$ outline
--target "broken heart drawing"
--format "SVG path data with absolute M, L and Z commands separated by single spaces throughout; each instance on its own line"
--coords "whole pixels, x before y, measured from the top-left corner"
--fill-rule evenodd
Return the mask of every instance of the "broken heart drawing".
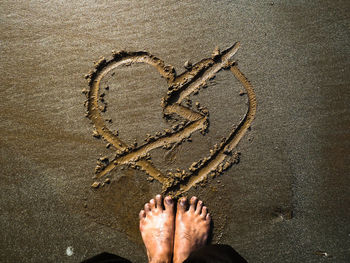
M 127 165 L 132 168 L 140 169 L 163 185 L 163 191 L 177 196 L 187 191 L 193 186 L 206 180 L 208 176 L 214 177 L 222 173 L 239 160 L 239 155 L 233 151 L 251 125 L 256 113 L 256 97 L 251 84 L 238 68 L 236 62 L 231 60 L 241 44 L 236 43 L 229 48 L 221 52 L 216 48 L 211 57 L 202 60 L 193 65 L 189 63 L 185 64 L 186 71 L 177 76 L 174 67 L 167 65 L 160 59 L 144 51 L 134 52 L 119 51 L 113 53 L 112 59 L 108 60 L 101 58 L 95 65 L 95 69 L 85 76 L 89 82 L 89 89 L 83 90 L 87 97 L 86 105 L 87 109 L 87 116 L 92 122 L 94 127 L 93 136 L 97 138 L 102 138 L 108 143 L 107 147 L 114 146 L 116 150 L 116 157 L 110 161 L 101 160 L 96 169 L 95 182 L 91 185 L 96 188 L 100 185 L 99 181 L 118 165 Z M 185 120 L 177 125 L 148 137 L 142 145 L 128 145 L 122 141 L 120 137 L 109 129 L 101 113 L 105 111 L 107 106 L 104 102 L 103 95 L 100 90 L 101 80 L 110 72 L 121 65 L 130 65 L 134 63 L 145 63 L 154 67 L 167 82 L 168 90 L 161 102 L 164 118 L 170 119 L 177 115 Z M 154 166 L 150 159 L 150 152 L 157 148 L 170 149 L 172 145 L 186 141 L 195 132 L 207 133 L 209 122 L 209 110 L 197 104 L 194 110 L 189 102 L 189 95 L 198 93 L 200 89 L 206 86 L 208 81 L 213 78 L 221 70 L 230 70 L 245 88 L 248 99 L 248 108 L 246 113 L 239 124 L 224 138 L 211 149 L 207 156 L 195 162 L 186 170 L 177 169 L 177 172 L 165 174 Z

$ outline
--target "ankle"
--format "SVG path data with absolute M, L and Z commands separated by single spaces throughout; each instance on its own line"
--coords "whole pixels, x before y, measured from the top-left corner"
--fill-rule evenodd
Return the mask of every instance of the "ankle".
M 149 258 L 148 262 L 151 263 L 171 263 L 171 257 L 169 258 L 159 257 L 156 257 L 152 258 L 151 259 Z
M 151 263 L 171 263 L 172 255 L 172 253 L 166 252 L 162 252 L 164 253 L 159 253 L 152 257 L 148 256 L 148 262 Z
M 181 254 L 181 255 L 174 256 L 173 261 L 173 263 L 181 263 L 186 260 L 189 255 L 186 256 Z

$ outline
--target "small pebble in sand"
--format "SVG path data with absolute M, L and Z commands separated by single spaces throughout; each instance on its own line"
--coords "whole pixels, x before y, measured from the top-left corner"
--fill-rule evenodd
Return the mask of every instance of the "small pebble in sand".
M 154 178 L 150 176 L 150 177 L 147 178 L 147 181 L 151 182 L 155 179 Z
M 91 186 L 91 187 L 96 189 L 97 188 L 100 186 L 100 182 L 94 182 Z
M 213 59 L 220 55 L 220 50 L 218 46 L 216 46 L 212 54 L 212 59 Z
M 100 161 L 104 163 L 109 163 L 109 158 L 106 156 L 102 156 L 104 157 L 99 158 L 99 162 Z
M 186 61 L 184 64 L 184 68 L 187 69 L 191 69 L 192 67 L 192 63 L 190 61 Z
M 66 253 L 67 256 L 72 256 L 74 254 L 74 250 L 73 247 L 69 246 L 68 248 L 67 246 Z
M 246 94 L 246 93 L 242 88 L 239 93 L 240 96 L 242 96 Z
M 99 138 L 102 136 L 95 130 L 94 130 L 92 135 L 94 136 L 92 137 Z

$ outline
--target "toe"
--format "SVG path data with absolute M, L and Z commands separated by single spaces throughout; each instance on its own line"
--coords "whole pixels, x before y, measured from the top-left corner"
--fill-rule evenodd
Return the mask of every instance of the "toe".
M 206 218 L 207 214 L 207 207 L 205 206 L 204 205 L 202 209 L 201 216 L 204 218 Z
M 197 203 L 196 209 L 195 213 L 198 214 L 200 214 L 202 210 L 203 203 L 200 199 Z
M 158 194 L 156 197 L 156 208 L 160 210 L 163 210 L 163 200 L 162 196 Z
M 146 214 L 144 210 L 141 210 L 139 214 L 139 218 L 140 220 L 146 217 Z
M 210 222 L 211 220 L 211 218 L 210 213 L 207 213 L 206 218 L 205 217 L 206 221 Z
M 182 213 L 186 212 L 187 204 L 187 199 L 186 197 L 182 197 L 179 201 L 178 203 L 177 210 L 178 212 Z
M 165 199 L 164 203 L 165 209 L 165 210 L 169 212 L 173 212 L 174 210 L 174 202 L 171 196 L 167 196 Z
M 153 199 L 151 199 L 149 203 L 150 205 L 151 210 L 154 210 L 156 206 L 155 200 Z
M 198 199 L 197 197 L 193 196 L 190 200 L 190 206 L 189 210 L 192 212 L 194 212 L 196 209 L 196 207 Z
M 149 213 L 151 210 L 150 204 L 148 203 L 146 203 L 144 207 L 144 211 L 147 213 Z

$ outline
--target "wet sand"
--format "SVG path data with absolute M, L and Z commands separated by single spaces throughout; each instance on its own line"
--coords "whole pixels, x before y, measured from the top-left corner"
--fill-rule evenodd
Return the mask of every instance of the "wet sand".
M 252 84 L 256 95 L 257 111 L 253 122 L 234 150 L 239 156 L 239 161 L 220 174 L 183 193 L 188 196 L 197 195 L 208 206 L 215 223 L 213 242 L 230 244 L 250 262 L 318 262 L 325 260 L 347 262 L 349 258 L 350 237 L 349 156 L 349 53 L 349 4 L 345 1 L 296 1 L 287 4 L 283 1 L 260 1 L 256 3 L 245 1 L 191 1 L 184 3 L 173 1 L 125 1 L 97 3 L 90 1 L 58 2 L 26 1 L 0 3 L 0 39 L 1 95 L 0 164 L 2 175 L 0 202 L 0 249 L 3 262 L 77 262 L 104 251 L 118 254 L 136 262 L 142 262 L 146 259 L 138 231 L 137 215 L 143 204 L 162 189 L 162 184 L 144 171 L 120 164 L 104 177 L 97 189 L 90 186 L 94 183 L 96 161 L 105 156 L 114 161 L 116 150 L 114 146 L 92 136 L 93 126 L 85 114 L 83 89 L 90 89 L 85 76 L 102 56 L 111 59 L 113 50 L 145 51 L 173 66 L 178 76 L 185 71 L 184 64 L 188 60 L 194 64 L 210 56 L 217 45 L 224 51 L 238 40 L 242 45 L 234 57 L 238 67 Z M 169 84 L 151 65 L 133 64 L 117 68 L 100 82 L 108 107 L 102 114 L 110 130 L 118 133 L 118 138 L 127 145 L 147 145 L 146 137 L 171 128 L 179 120 L 167 121 L 164 117 L 161 99 L 167 95 Z M 190 139 L 182 143 L 151 149 L 147 158 L 163 173 L 175 174 L 190 167 L 193 162 L 202 159 L 243 120 L 249 106 L 247 94 L 243 94 L 242 85 L 229 70 L 221 70 L 196 94 L 189 94 L 193 111 L 202 114 L 195 103 L 209 110 L 209 124 L 207 133 L 193 132 Z M 66 249 L 73 246 L 73 256 L 67 256 Z

